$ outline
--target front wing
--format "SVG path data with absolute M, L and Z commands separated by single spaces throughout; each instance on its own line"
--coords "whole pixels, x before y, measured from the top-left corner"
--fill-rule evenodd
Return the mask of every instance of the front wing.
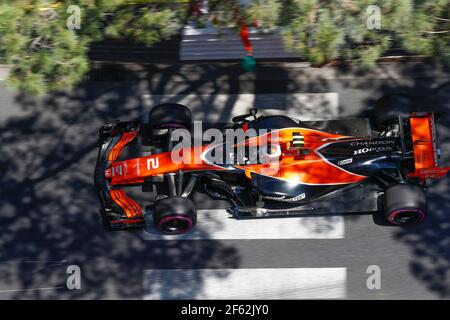
M 107 123 L 100 128 L 99 133 L 99 151 L 95 169 L 94 178 L 95 185 L 99 198 L 101 206 L 99 210 L 101 216 L 106 226 L 113 229 L 120 229 L 136 227 L 142 227 L 145 225 L 142 207 L 137 202 L 130 198 L 120 186 L 111 186 L 105 178 L 105 171 L 120 155 L 123 149 L 126 145 L 137 137 L 139 126 L 137 122 L 117 122 L 115 123 Z

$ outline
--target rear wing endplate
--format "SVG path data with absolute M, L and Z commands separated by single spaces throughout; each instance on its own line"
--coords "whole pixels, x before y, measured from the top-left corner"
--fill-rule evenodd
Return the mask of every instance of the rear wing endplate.
M 412 113 L 409 120 L 411 129 L 411 135 L 413 144 L 414 162 L 414 172 L 409 173 L 407 177 L 414 178 L 418 178 L 422 181 L 432 178 L 444 178 L 450 169 L 450 167 L 439 167 L 439 152 L 437 146 L 434 113 L 418 113 Z

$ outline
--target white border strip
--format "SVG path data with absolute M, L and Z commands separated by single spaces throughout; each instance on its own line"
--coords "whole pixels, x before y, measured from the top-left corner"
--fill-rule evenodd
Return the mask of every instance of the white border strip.
M 346 268 L 256 268 L 254 269 L 158 269 L 144 270 L 143 280 L 144 294 L 144 299 L 154 300 L 167 299 L 216 299 L 220 300 L 229 299 L 253 299 L 257 300 L 272 299 L 341 299 L 346 298 L 346 290 L 347 272 Z
M 164 235 L 153 226 L 151 215 L 146 215 L 147 228 L 143 233 L 144 240 L 187 240 L 220 239 L 224 240 L 233 239 L 243 239 L 247 240 L 254 239 L 343 239 L 345 236 L 345 225 L 343 216 L 290 217 L 274 218 L 236 219 L 231 216 L 225 209 L 219 210 L 198 210 L 197 215 L 197 224 L 192 230 L 182 235 Z

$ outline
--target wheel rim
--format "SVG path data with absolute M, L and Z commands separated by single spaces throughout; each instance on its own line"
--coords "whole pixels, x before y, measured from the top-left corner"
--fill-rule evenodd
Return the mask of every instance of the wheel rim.
M 399 225 L 409 225 L 416 224 L 420 222 L 424 219 L 425 215 L 421 210 L 415 209 L 400 209 L 402 210 L 397 210 L 391 213 L 389 217 L 389 220 L 393 223 Z
M 180 233 L 188 231 L 192 226 L 192 220 L 189 218 L 181 216 L 171 216 L 163 219 L 162 219 L 158 225 L 159 229 L 166 233 Z

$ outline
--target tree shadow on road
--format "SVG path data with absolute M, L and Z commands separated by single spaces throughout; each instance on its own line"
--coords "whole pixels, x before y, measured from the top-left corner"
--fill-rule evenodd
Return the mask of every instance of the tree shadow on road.
M 0 133 L 2 156 L 0 160 L 2 193 L 0 207 L 1 217 L 0 252 L 0 294 L 2 298 L 23 299 L 62 299 L 141 298 L 145 290 L 158 290 L 158 285 L 143 287 L 144 270 L 167 268 L 236 268 L 240 264 L 237 249 L 215 241 L 202 242 L 176 241 L 144 241 L 140 231 L 120 232 L 109 232 L 103 229 L 97 216 L 98 200 L 93 184 L 93 172 L 97 155 L 96 140 L 96 131 L 104 121 L 120 118 L 124 120 L 137 118 L 144 112 L 136 83 L 107 82 L 89 82 L 81 85 L 69 93 L 63 92 L 51 95 L 39 100 L 20 96 L 7 107 L 20 109 L 25 114 L 8 118 L 2 125 Z M 81 269 L 82 290 L 66 290 L 67 265 L 78 265 Z M 196 289 L 191 293 L 194 298 L 202 286 L 202 274 L 199 270 L 195 276 L 182 281 L 183 287 Z M 209 230 L 202 230 L 205 239 Z M 174 290 L 180 287 L 173 283 Z M 151 273 L 146 272 L 145 276 L 150 277 Z
M 450 297 L 450 252 L 448 248 L 450 243 L 450 175 L 443 179 L 430 182 L 426 190 L 428 202 L 428 216 L 426 221 L 420 225 L 412 227 L 396 228 L 394 235 L 395 239 L 408 245 L 413 253 L 413 257 L 409 265 L 410 271 L 414 276 L 425 284 L 429 290 L 444 298 Z M 376 88 L 376 94 L 367 101 L 367 105 L 374 105 L 376 100 L 384 95 L 392 93 L 408 93 L 414 97 L 417 111 L 434 111 L 447 113 L 439 119 L 437 127 L 438 135 L 438 145 L 442 152 L 440 162 L 442 166 L 450 166 L 450 81 L 437 78 L 433 72 L 437 68 L 431 67 L 427 68 L 426 64 L 418 64 L 404 70 L 401 78 L 410 80 L 405 82 L 393 79 Z M 369 80 L 364 86 L 371 86 Z
M 161 297 L 177 297 L 180 287 L 190 289 L 189 295 L 193 298 L 200 294 L 205 280 L 201 269 L 238 268 L 241 260 L 238 248 L 219 241 L 144 241 L 141 231 L 109 232 L 103 229 L 97 215 L 98 201 L 93 184 L 93 173 L 97 154 L 96 141 L 97 129 L 104 121 L 119 119 L 128 120 L 142 117 L 157 102 L 185 102 L 183 97 L 190 95 L 194 115 L 198 120 L 216 117 L 218 121 L 229 121 L 238 101 L 238 94 L 256 93 L 256 105 L 264 99 L 261 93 L 283 94 L 305 92 L 329 92 L 327 82 L 319 77 L 309 79 L 306 73 L 302 85 L 293 80 L 295 76 L 275 67 L 253 74 L 243 74 L 239 65 L 215 66 L 201 64 L 187 67 L 148 65 L 139 70 L 127 71 L 120 69 L 104 70 L 105 74 L 91 74 L 88 80 L 69 92 L 60 92 L 36 99 L 19 95 L 5 107 L 18 109 L 18 115 L 10 117 L 1 123 L 0 138 L 2 142 L 0 164 L 2 171 L 0 182 L 2 186 L 0 208 L 1 215 L 0 254 L 0 297 L 20 299 L 67 299 L 138 298 L 158 290 Z M 158 273 L 151 270 L 177 268 L 199 270 L 177 280 L 177 284 L 153 282 L 148 279 L 158 279 Z M 80 265 L 82 284 L 82 290 L 66 290 L 66 266 Z M 203 234 L 200 238 L 208 238 L 209 230 L 197 230 Z M 321 105 L 319 113 L 327 114 L 327 105 Z M 279 109 L 284 111 L 286 101 L 280 101 Z M 328 229 L 333 227 L 333 221 L 330 217 Z

